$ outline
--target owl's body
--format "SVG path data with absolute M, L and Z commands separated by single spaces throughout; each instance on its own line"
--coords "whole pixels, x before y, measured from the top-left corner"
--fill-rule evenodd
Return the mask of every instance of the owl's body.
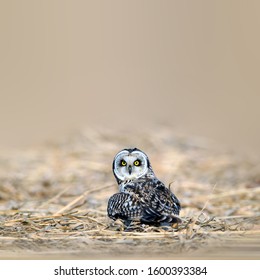
M 139 221 L 142 223 L 155 225 L 176 223 L 180 221 L 179 215 L 180 207 L 179 199 L 160 181 L 156 177 L 153 171 L 148 158 L 146 154 L 136 148 L 134 149 L 124 149 L 116 155 L 113 164 L 113 171 L 119 185 L 119 193 L 114 194 L 108 201 L 108 216 L 114 220 L 119 219 L 123 220 L 127 225 L 131 223 L 131 221 Z

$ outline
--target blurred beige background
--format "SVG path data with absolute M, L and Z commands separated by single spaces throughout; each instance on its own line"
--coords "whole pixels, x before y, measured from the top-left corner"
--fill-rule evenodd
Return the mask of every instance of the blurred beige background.
M 0 147 L 5 149 L 26 147 L 64 136 L 70 131 L 81 126 L 111 126 L 115 128 L 129 127 L 129 132 L 136 126 L 152 127 L 156 123 L 169 124 L 175 129 L 189 134 L 208 137 L 239 152 L 260 153 L 260 147 L 260 16 L 260 1 L 227 1 L 175 1 L 131 0 L 105 1 L 27 0 L 0 0 L 0 142 Z

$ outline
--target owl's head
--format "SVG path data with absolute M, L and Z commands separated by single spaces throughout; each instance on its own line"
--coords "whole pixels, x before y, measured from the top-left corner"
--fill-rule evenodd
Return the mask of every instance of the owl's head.
M 151 166 L 148 158 L 146 154 L 140 150 L 136 148 L 132 148 L 134 149 L 124 149 L 116 154 L 116 155 L 113 162 L 113 172 L 115 176 L 118 183 L 120 183 L 127 180 L 131 180 L 139 178 L 145 175 L 153 175 L 152 167 Z

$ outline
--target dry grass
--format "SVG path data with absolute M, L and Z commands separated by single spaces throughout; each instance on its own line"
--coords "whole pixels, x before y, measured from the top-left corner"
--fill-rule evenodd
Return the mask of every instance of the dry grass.
M 7 258 L 260 258 L 260 233 L 260 163 L 252 159 L 239 157 L 226 152 L 220 152 L 208 146 L 207 142 L 174 134 L 167 128 L 161 128 L 155 135 L 150 131 L 132 133 L 132 138 L 128 138 L 128 133 L 121 132 L 117 138 L 114 131 L 89 130 L 78 132 L 57 144 L 49 143 L 37 149 L 12 152 L 3 152 L 0 159 L 0 258 Z M 111 163 L 116 152 L 125 147 L 137 146 L 149 155 L 155 172 L 160 179 L 168 185 L 172 182 L 171 187 L 181 201 L 183 208 L 181 212 L 182 224 L 167 228 L 153 227 L 136 224 L 129 230 L 125 231 L 121 221 L 113 222 L 107 218 L 106 207 L 108 198 L 118 190 L 111 171 Z

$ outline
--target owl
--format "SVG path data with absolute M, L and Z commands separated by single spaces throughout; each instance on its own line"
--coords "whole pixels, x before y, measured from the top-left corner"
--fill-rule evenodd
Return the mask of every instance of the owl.
M 132 221 L 137 221 L 143 224 L 156 225 L 169 225 L 174 223 L 178 223 L 182 220 L 178 216 L 181 208 L 180 203 L 176 196 L 156 177 L 154 173 L 147 155 L 136 147 L 132 149 L 124 149 L 116 154 L 112 166 L 114 175 L 119 186 L 119 192 L 110 197 L 108 203 L 107 212 L 109 217 L 114 220 L 119 219 L 123 220 L 125 225 L 129 226 Z

